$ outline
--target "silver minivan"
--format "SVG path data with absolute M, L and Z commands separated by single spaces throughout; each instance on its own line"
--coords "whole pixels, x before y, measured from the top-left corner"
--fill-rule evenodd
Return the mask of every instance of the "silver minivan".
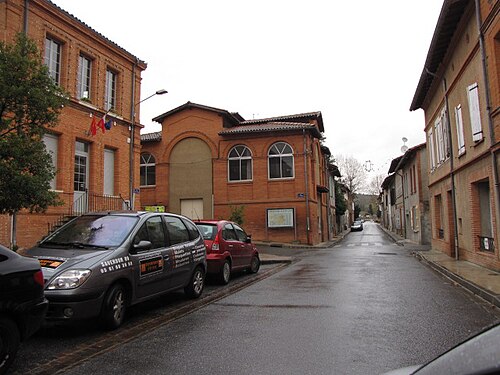
M 203 239 L 194 223 L 186 217 L 168 213 L 124 211 L 85 214 L 74 219 L 40 242 L 37 246 L 25 251 L 24 255 L 37 258 L 42 268 L 45 282 L 45 296 L 49 301 L 48 320 L 63 321 L 74 321 L 91 318 L 99 318 L 106 328 L 115 329 L 123 323 L 126 307 L 165 293 L 182 288 L 189 297 L 196 298 L 202 294 L 206 270 L 206 251 Z

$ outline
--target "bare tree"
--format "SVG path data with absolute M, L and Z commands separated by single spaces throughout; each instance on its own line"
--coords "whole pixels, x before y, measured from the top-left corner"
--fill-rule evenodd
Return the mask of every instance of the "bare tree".
M 335 162 L 339 169 L 342 176 L 340 181 L 345 184 L 350 190 L 353 194 L 359 193 L 365 190 L 367 186 L 367 173 L 362 163 L 361 163 L 352 156 L 338 155 L 335 158 Z
M 381 186 L 386 176 L 382 174 L 378 174 L 378 175 L 373 176 L 369 184 L 368 188 L 368 192 L 373 195 L 379 195 L 381 191 Z

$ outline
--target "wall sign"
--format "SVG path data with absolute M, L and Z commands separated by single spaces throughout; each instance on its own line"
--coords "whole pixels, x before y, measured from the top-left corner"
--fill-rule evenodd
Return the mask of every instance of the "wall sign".
M 268 228 L 289 228 L 294 227 L 294 208 L 285 208 L 283 209 L 267 209 L 267 224 Z

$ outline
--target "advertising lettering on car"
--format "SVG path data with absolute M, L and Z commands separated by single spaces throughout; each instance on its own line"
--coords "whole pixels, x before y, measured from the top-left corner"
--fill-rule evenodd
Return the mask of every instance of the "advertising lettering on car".
M 157 273 L 162 271 L 164 267 L 164 262 L 163 257 L 160 255 L 155 257 L 142 260 L 140 260 L 140 276 L 143 277 Z
M 101 263 L 101 267 L 100 271 L 102 274 L 119 270 L 130 267 L 132 267 L 132 261 L 131 261 L 129 256 L 124 256 L 126 257 L 122 257 L 116 258 L 102 262 Z

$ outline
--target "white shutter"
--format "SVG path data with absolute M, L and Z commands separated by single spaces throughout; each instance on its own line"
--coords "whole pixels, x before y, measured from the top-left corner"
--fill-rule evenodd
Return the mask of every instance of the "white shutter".
M 433 131 L 431 130 L 430 129 L 428 136 L 429 151 L 430 157 L 429 156 L 430 168 L 432 170 L 434 170 L 436 166 L 435 156 L 434 143 Z
M 47 152 L 51 155 L 52 161 L 52 165 L 53 165 L 55 169 L 57 169 L 57 165 L 58 145 L 58 137 L 54 135 L 49 134 L 45 134 L 43 137 L 42 141 L 44 142 Z M 50 181 L 50 185 L 51 189 L 55 190 L 56 188 L 56 178 L 54 175 L 54 178 Z
M 114 196 L 114 151 L 109 149 L 105 149 L 104 152 L 104 195 Z
M 457 128 L 458 150 L 458 155 L 462 155 L 465 151 L 465 144 L 464 135 L 463 122 L 461 105 L 460 104 L 455 108 L 456 124 Z
M 477 82 L 467 87 L 469 107 L 472 135 L 473 141 L 479 141 L 483 139 L 483 135 L 481 123 L 479 101 L 478 86 Z
M 441 118 L 440 118 L 436 121 L 435 126 L 435 130 L 437 145 L 437 153 L 438 158 L 437 160 L 438 164 L 442 162 L 444 159 L 444 147 L 443 132 Z

